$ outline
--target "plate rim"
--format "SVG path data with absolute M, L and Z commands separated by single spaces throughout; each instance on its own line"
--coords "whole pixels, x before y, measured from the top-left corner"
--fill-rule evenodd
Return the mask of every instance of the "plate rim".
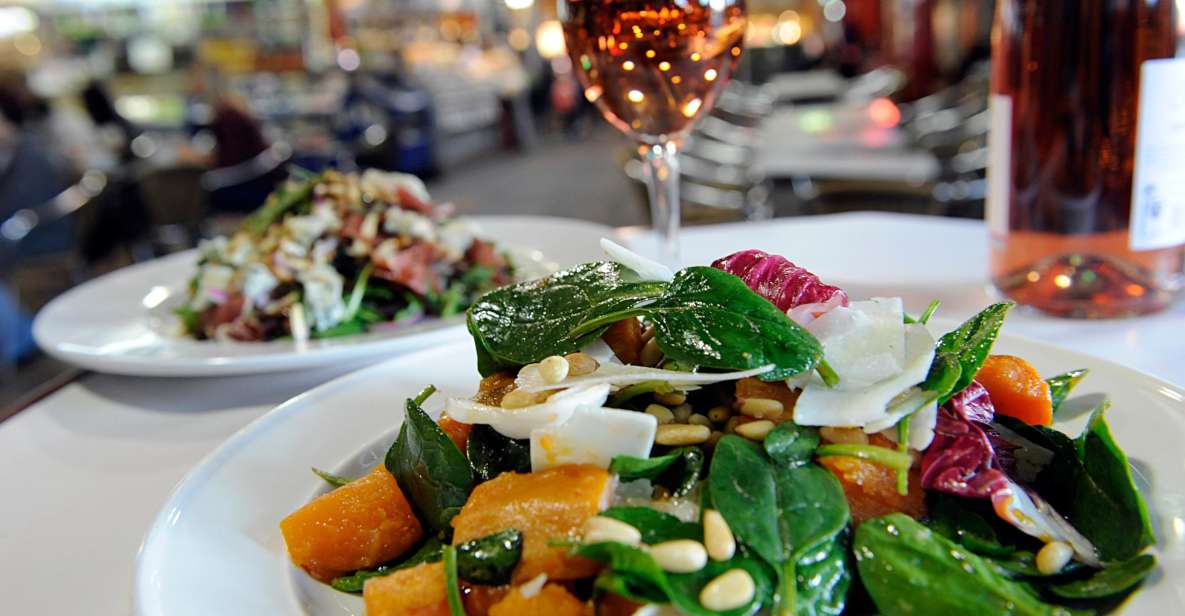
M 165 611 L 154 612 L 149 610 L 147 593 L 150 589 L 146 564 L 154 545 L 168 528 L 168 519 L 187 500 L 193 497 L 192 493 L 199 478 L 204 484 L 212 474 L 223 467 L 230 456 L 250 444 L 257 434 L 301 408 L 308 410 L 315 408 L 310 402 L 366 379 L 371 374 L 389 369 L 389 364 L 414 361 L 418 356 L 440 351 L 453 346 L 464 346 L 460 339 L 444 347 L 418 350 L 379 362 L 342 375 L 294 396 L 277 405 L 236 431 L 209 453 L 202 457 L 173 487 L 152 520 L 138 547 L 134 564 L 132 608 L 136 616 L 167 616 Z M 1106 358 L 1066 348 L 1028 336 L 1008 333 L 1000 333 L 1000 341 L 1012 340 L 1058 353 L 1089 357 L 1097 366 L 1118 372 L 1124 380 L 1131 380 L 1149 388 L 1155 388 L 1163 393 L 1172 392 L 1179 401 L 1185 401 L 1185 387 Z M 937 318 L 930 321 L 930 325 L 958 323 L 954 320 Z M 365 447 L 365 443 L 359 443 L 358 448 Z

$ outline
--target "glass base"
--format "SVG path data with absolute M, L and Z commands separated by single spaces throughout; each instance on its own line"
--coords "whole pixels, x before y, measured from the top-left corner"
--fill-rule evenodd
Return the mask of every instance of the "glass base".
M 1112 257 L 1072 253 L 1049 257 L 1031 265 L 993 278 L 993 284 L 1001 294 L 1019 303 L 1055 316 L 1074 318 L 1114 318 L 1136 316 L 1160 311 L 1170 305 L 1176 297 L 1180 288 L 1167 288 L 1142 268 Z

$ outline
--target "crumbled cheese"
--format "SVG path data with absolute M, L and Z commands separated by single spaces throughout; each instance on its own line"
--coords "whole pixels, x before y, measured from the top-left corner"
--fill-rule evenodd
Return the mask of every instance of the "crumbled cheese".
M 226 291 L 229 287 L 235 270 L 228 266 L 215 263 L 206 265 L 201 271 L 198 281 L 198 287 L 191 304 L 192 309 L 200 310 L 212 304 L 219 304 L 226 300 Z
M 358 185 L 364 193 L 379 197 L 391 203 L 397 203 L 397 190 L 402 189 L 425 203 L 430 203 L 430 197 L 424 183 L 416 176 L 407 174 L 391 172 L 385 172 L 374 169 L 367 169 L 362 174 Z
M 339 229 L 341 225 L 341 221 L 330 203 L 318 203 L 310 214 L 302 216 L 291 216 L 284 219 L 283 224 L 290 238 L 295 242 L 303 246 L 308 246 L 327 232 Z
M 455 219 L 445 222 L 439 229 L 438 245 L 450 261 L 457 261 L 462 259 L 467 251 L 479 234 L 479 228 L 475 223 L 462 219 Z
M 236 233 L 225 247 L 223 253 L 223 258 L 226 263 L 238 267 L 242 266 L 254 259 L 255 253 L 252 240 L 248 236 Z
M 204 239 L 199 242 L 198 247 L 198 251 L 203 259 L 218 261 L 222 261 L 228 242 L 227 236 L 219 236 L 209 239 Z
M 308 268 L 299 278 L 304 290 L 304 299 L 310 313 L 313 328 L 320 332 L 329 329 L 343 320 L 347 311 L 346 305 L 342 296 L 344 285 L 343 277 L 330 265 L 319 263 Z
M 247 266 L 244 272 L 242 288 L 245 299 L 250 303 L 259 306 L 264 305 L 268 300 L 272 291 L 277 286 L 278 281 L 266 265 L 260 262 L 255 262 Z
M 409 237 L 433 242 L 435 238 L 435 226 L 431 219 L 409 210 L 405 210 L 397 207 L 392 207 L 387 209 L 384 214 L 383 229 L 389 234 Z
M 380 219 L 379 213 L 371 211 L 365 215 L 359 229 L 359 237 L 366 240 L 372 240 L 377 236 Z

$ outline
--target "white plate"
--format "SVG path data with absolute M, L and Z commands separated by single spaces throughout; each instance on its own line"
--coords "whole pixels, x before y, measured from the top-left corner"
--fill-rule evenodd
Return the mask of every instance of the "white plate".
M 324 489 L 308 469 L 314 465 L 355 476 L 379 463 L 400 421 L 402 402 L 430 382 L 442 390 L 427 406 L 438 409 L 443 396 L 472 394 L 478 381 L 471 344 L 462 341 L 397 358 L 323 385 L 284 404 L 243 429 L 198 465 L 173 493 L 146 536 L 137 563 L 134 603 L 141 616 L 253 616 L 259 614 L 360 614 L 361 600 L 315 582 L 288 562 L 278 522 Z M 1181 444 L 1185 442 L 1185 390 L 1123 367 L 1025 339 L 1004 336 L 996 349 L 1025 357 L 1047 375 L 1085 366 L 1093 371 L 1077 392 L 1076 399 L 1108 392 L 1115 403 L 1108 417 L 1116 437 L 1131 457 L 1153 515 L 1160 568 L 1126 606 L 1125 614 L 1185 614 L 1185 476 Z M 1059 427 L 1076 435 L 1085 419 L 1079 417 Z
M 36 317 L 33 334 L 42 349 L 61 360 L 101 372 L 147 376 L 206 376 L 271 372 L 328 365 L 344 361 L 394 355 L 465 336 L 462 317 L 426 320 L 406 327 L 299 344 L 292 341 L 251 342 L 196 341 L 180 335 L 180 323 L 171 311 L 183 301 L 183 288 L 192 275 L 196 256 L 193 250 L 122 269 L 72 289 L 48 304 Z M 480 224 L 487 236 L 510 248 L 517 260 L 540 272 L 601 258 L 598 239 L 612 235 L 612 228 L 587 222 L 543 217 L 489 217 L 470 217 Z

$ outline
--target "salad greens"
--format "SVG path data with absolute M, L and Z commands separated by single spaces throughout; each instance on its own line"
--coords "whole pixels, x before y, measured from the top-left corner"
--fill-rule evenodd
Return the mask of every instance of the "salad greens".
M 467 439 L 466 454 L 477 482 L 489 481 L 504 472 L 529 472 L 531 467 L 529 442 L 510 438 L 499 433 L 488 425 L 475 425 L 470 431 Z
M 360 594 L 366 581 L 373 578 L 386 576 L 399 570 L 410 568 L 423 563 L 437 562 L 442 558 L 443 544 L 438 537 L 431 536 L 420 542 L 419 547 L 400 560 L 369 569 L 360 570 L 350 575 L 338 577 L 332 580 L 331 586 L 340 591 Z
M 400 488 L 413 505 L 423 522 L 431 529 L 443 537 L 451 536 L 451 520 L 464 504 L 474 484 L 473 471 L 465 457 L 456 445 L 413 399 L 407 399 L 404 421 L 397 438 L 388 451 L 385 460 L 385 466 L 397 480 Z
M 936 348 L 936 358 L 930 373 L 923 385 L 924 390 L 939 392 L 939 404 L 945 403 L 949 398 L 969 385 L 989 354 L 1007 314 L 1014 305 L 1011 301 L 989 306 L 954 330 L 941 337 Z M 958 374 L 951 381 L 957 366 Z
M 443 549 L 442 558 L 444 569 L 447 601 L 451 616 L 466 616 L 460 590 L 457 551 L 457 547 L 447 544 Z
M 335 488 L 343 486 L 353 481 L 353 479 L 333 474 L 318 468 L 312 466 L 311 471 L 331 486 Z
M 508 529 L 491 535 L 465 542 L 456 548 L 459 575 L 468 582 L 485 585 L 497 586 L 509 583 L 514 569 L 521 559 L 523 546 L 523 537 L 521 532 L 516 529 Z
M 615 456 L 609 467 L 610 472 L 618 475 L 621 480 L 627 481 L 641 479 L 646 479 L 667 488 L 674 497 L 686 496 L 697 485 L 704 462 L 703 451 L 695 447 L 682 447 L 674 450 L 665 455 L 645 459 L 628 456 Z
M 618 507 L 610 508 L 599 515 L 619 520 L 637 528 L 641 532 L 643 542 L 650 544 L 679 539 L 687 539 L 700 540 L 703 536 L 703 529 L 697 524 L 685 522 L 670 514 L 646 507 Z
M 1088 375 L 1089 371 L 1085 369 L 1077 369 L 1047 379 L 1050 390 L 1053 409 L 1055 414 L 1061 405 L 1068 397 L 1074 388 Z

